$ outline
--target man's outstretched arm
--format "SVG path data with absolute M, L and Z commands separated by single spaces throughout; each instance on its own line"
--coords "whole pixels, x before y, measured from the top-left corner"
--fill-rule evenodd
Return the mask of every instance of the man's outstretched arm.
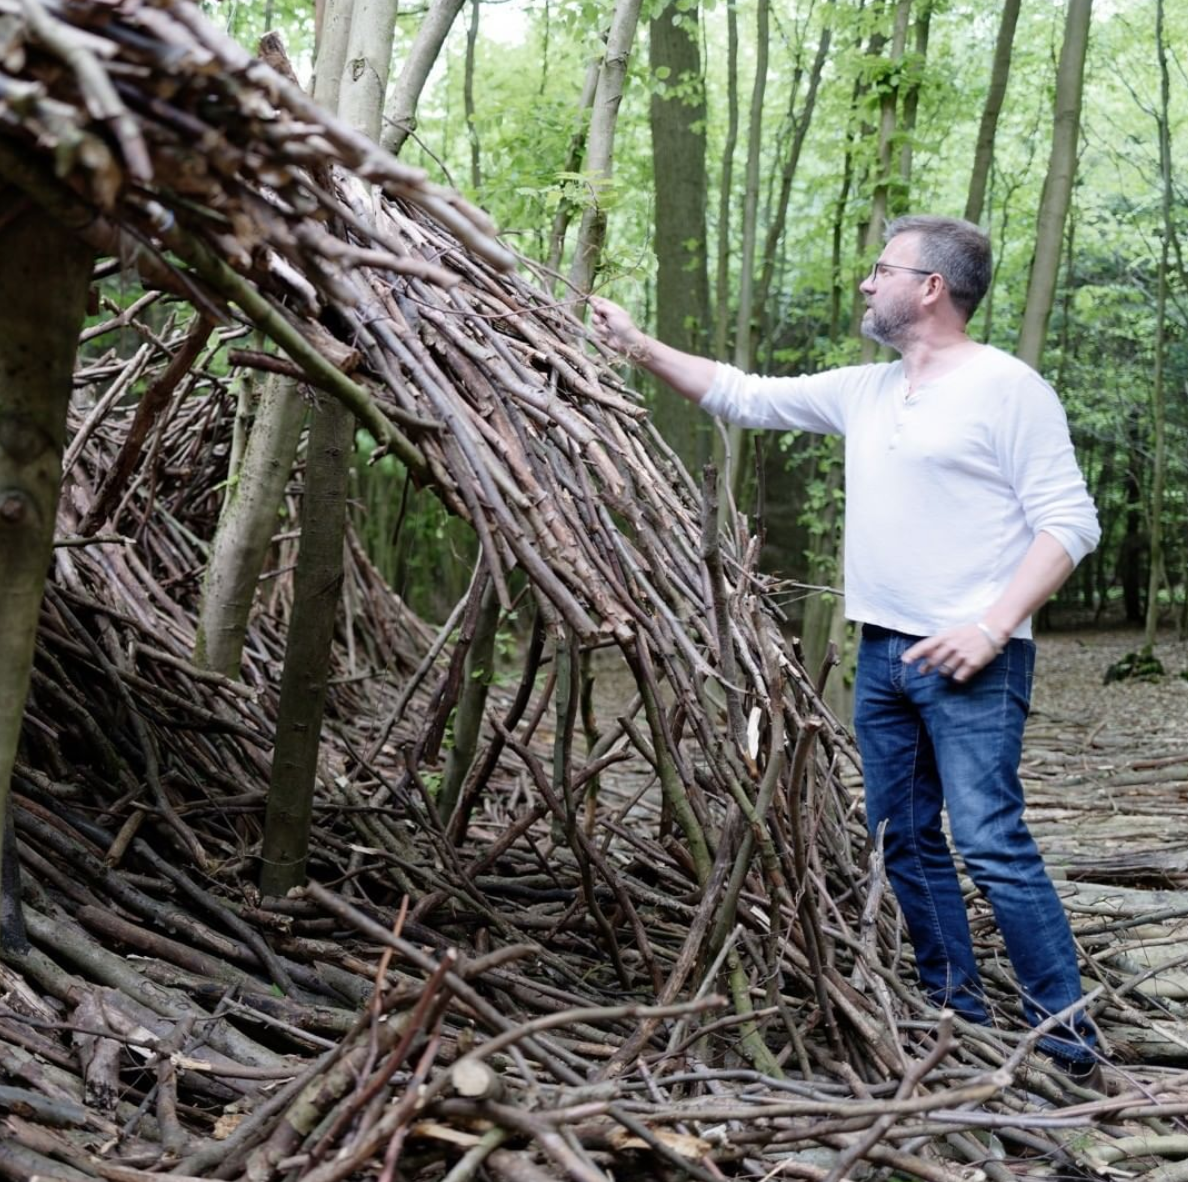
M 588 301 L 592 311 L 592 325 L 599 337 L 633 363 L 668 384 L 677 394 L 699 405 L 713 383 L 716 367 L 715 361 L 678 350 L 647 335 L 635 325 L 630 316 L 621 306 L 602 297 L 591 296 Z

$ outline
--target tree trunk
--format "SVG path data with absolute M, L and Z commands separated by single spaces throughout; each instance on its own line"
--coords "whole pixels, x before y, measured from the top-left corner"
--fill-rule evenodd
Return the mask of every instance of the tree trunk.
M 600 261 L 606 226 L 606 210 L 602 198 L 609 186 L 612 175 L 614 142 L 617 120 L 630 53 L 640 12 L 641 0 L 617 0 L 614 11 L 593 105 L 589 135 L 586 168 L 590 192 L 584 211 L 570 273 L 570 283 L 576 292 L 589 293 Z
M 586 146 L 589 123 L 589 113 L 593 104 L 600 74 L 600 61 L 592 60 L 588 66 L 578 106 L 573 133 L 571 137 L 562 171 L 573 176 L 580 170 Z M 563 193 L 555 212 L 550 237 L 550 245 L 547 267 L 551 277 L 560 275 L 566 236 L 575 208 L 574 203 Z
M 890 190 L 893 183 L 891 165 L 896 132 L 901 88 L 897 80 L 902 77 L 912 0 L 897 0 L 888 69 L 880 105 L 877 175 L 865 240 L 865 250 L 869 253 L 880 243 L 890 204 Z M 873 340 L 864 343 L 864 360 L 873 360 L 875 347 Z
M 229 470 L 229 492 L 225 500 L 207 566 L 193 656 L 196 665 L 239 678 L 243 646 L 256 589 L 276 527 L 284 489 L 295 460 L 306 409 L 296 382 L 273 377 L 264 382 L 241 466 Z M 325 37 L 318 43 L 312 97 L 329 110 L 336 109 L 351 33 L 351 12 L 355 0 L 340 0 L 321 13 L 320 25 Z
M 844 484 L 843 452 L 837 440 L 826 441 L 825 497 L 822 512 L 822 524 L 809 580 L 816 585 L 841 585 L 844 530 L 840 507 Z M 862 259 L 871 255 L 881 241 L 894 183 L 892 168 L 901 86 L 888 80 L 881 102 L 877 149 L 877 174 L 872 196 L 870 215 L 861 239 Z M 832 648 L 844 670 L 852 660 L 844 614 L 844 596 L 816 594 L 807 603 L 803 642 L 808 667 L 815 676 Z M 912 0 L 897 0 L 887 70 L 888 78 L 902 78 Z M 824 699 L 840 718 L 849 716 L 851 692 L 844 674 L 830 677 L 825 687 Z M 877 344 L 868 338 L 862 341 L 862 362 L 869 363 L 876 358 Z M 885 42 L 879 37 L 871 37 L 870 53 L 876 53 Z M 861 302 L 855 299 L 855 308 L 860 310 Z
M 822 72 L 828 58 L 833 29 L 827 23 L 821 32 L 817 50 L 811 70 L 804 102 L 799 115 L 795 112 L 794 103 L 797 87 L 793 88 L 788 117 L 794 130 L 791 144 L 781 172 L 780 185 L 774 213 L 769 223 L 763 255 L 762 269 L 755 294 L 755 305 L 762 315 L 769 299 L 775 273 L 778 244 L 784 231 L 792 188 L 804 143 L 812 120 Z M 830 9 L 834 6 L 835 0 L 830 0 Z
M 707 175 L 704 127 L 706 113 L 699 47 L 697 8 L 681 12 L 678 24 L 670 6 L 650 23 L 650 64 L 656 87 L 651 100 L 651 127 L 655 194 L 654 217 L 654 245 L 657 262 L 656 291 L 656 334 L 661 341 L 687 352 L 703 355 L 708 346 L 709 294 L 706 236 Z M 655 421 L 660 432 L 692 471 L 705 461 L 701 441 L 708 437 L 698 416 L 691 415 L 684 401 L 663 393 L 656 403 Z
M 739 117 L 738 88 L 738 29 L 736 0 L 727 0 L 727 128 L 724 146 L 719 190 L 717 259 L 714 314 L 714 339 L 713 356 L 718 359 L 726 358 L 729 326 L 729 273 L 733 244 L 731 238 L 731 197 L 733 178 L 733 159 L 738 137 Z
M 31 673 L 39 613 L 52 546 L 77 339 L 84 317 L 93 254 L 13 187 L 0 190 L 0 273 L 4 290 L 21 296 L 0 300 L 0 782 L 0 833 L 10 827 L 7 804 Z M 6 920 L 19 916 L 19 894 L 11 858 L 0 852 L 0 879 L 4 881 Z M 20 931 L 6 924 L 4 935 L 20 942 Z
M 298 383 L 293 379 L 272 374 L 265 380 L 240 469 L 229 476 L 230 490 L 208 558 L 202 600 L 199 608 L 194 664 L 234 679 L 240 676 L 243 645 L 259 577 L 278 522 L 278 512 L 292 468 L 307 410 Z
M 347 53 L 346 72 L 339 89 L 337 114 L 353 127 L 378 142 L 382 130 L 384 98 L 391 62 L 397 6 L 397 0 L 354 0 Z
M 338 97 L 347 56 L 353 5 L 353 0 L 318 0 L 317 43 L 314 78 L 311 83 L 313 97 L 327 110 L 337 111 Z
M 323 399 L 313 414 L 307 454 L 300 549 L 294 580 L 294 605 L 289 627 L 278 712 L 277 736 L 271 774 L 262 848 L 261 891 L 280 896 L 305 880 L 318 751 L 334 631 L 342 587 L 346 501 L 355 426 L 354 414 L 337 400 Z M 348 49 L 349 68 L 339 91 L 339 114 L 374 140 L 379 139 L 395 17 L 395 0 L 355 0 Z
M 1160 75 L 1160 104 L 1157 119 L 1160 167 L 1162 229 L 1157 280 L 1155 350 L 1151 400 L 1151 414 L 1154 443 L 1154 451 L 1149 513 L 1150 551 L 1144 641 L 1145 649 L 1152 649 L 1156 639 L 1159 613 L 1159 592 L 1163 580 L 1164 562 L 1163 531 L 1164 489 L 1167 460 L 1165 387 L 1165 370 L 1167 346 L 1167 319 L 1166 314 L 1170 244 L 1172 229 L 1172 178 L 1170 124 L 1170 87 L 1164 24 L 1164 0 L 1156 0 L 1156 44 Z
M 745 176 L 743 222 L 739 260 L 738 305 L 734 351 L 734 364 L 745 371 L 751 369 L 753 340 L 754 275 L 762 150 L 762 126 L 770 41 L 769 27 L 770 15 L 769 0 L 757 0 L 756 17 L 755 70 L 753 82 L 748 134 L 748 151 Z
M 1003 104 L 1009 79 L 1014 38 L 1021 0 L 1004 0 L 992 65 L 991 77 L 977 137 L 973 165 L 964 214 L 965 219 L 976 224 L 981 222 L 994 155 L 997 123 Z
M 1126 529 L 1120 550 L 1118 562 L 1126 621 L 1133 624 L 1143 624 L 1145 619 L 1143 603 L 1143 562 L 1145 557 L 1147 540 L 1142 529 L 1142 481 L 1141 476 L 1145 453 L 1141 431 L 1141 416 L 1137 408 L 1131 408 L 1126 421 L 1127 463 L 1124 483 L 1126 500 Z
M 495 643 L 501 609 L 494 582 L 484 570 L 478 577 L 486 581 L 479 594 L 474 619 L 464 619 L 459 643 L 467 645 L 461 689 L 454 715 L 453 744 L 447 753 L 437 805 L 443 824 L 450 821 L 476 753 L 490 685 L 494 677 Z
M 471 184 L 473 192 L 477 195 L 481 187 L 480 145 L 477 130 L 473 88 L 474 80 L 476 49 L 480 12 L 480 0 L 472 0 L 470 19 L 467 30 L 466 50 L 464 72 L 464 114 L 470 150 Z
M 903 93 L 900 137 L 899 187 L 892 195 L 890 210 L 893 217 L 902 214 L 911 206 L 909 199 L 913 151 L 913 139 L 916 127 L 920 94 L 927 55 L 933 0 L 926 0 L 916 22 L 914 51 Z
M 748 150 L 745 177 L 742 230 L 737 293 L 737 309 L 733 361 L 738 368 L 748 372 L 753 367 L 754 322 L 754 274 L 758 224 L 763 108 L 768 70 L 770 9 L 769 0 L 758 0 L 756 10 L 755 72 L 753 81 L 748 136 Z M 745 475 L 743 456 L 747 434 L 742 427 L 731 423 L 726 429 L 725 449 L 715 448 L 715 457 L 721 476 L 723 489 L 729 492 L 721 498 L 722 512 L 726 513 L 737 502 Z
M 384 117 L 384 130 L 381 141 L 383 147 L 394 154 L 398 154 L 410 132 L 417 127 L 416 108 L 429 74 L 439 55 L 445 40 L 465 0 L 433 0 L 423 19 L 393 90 Z
M 266 809 L 260 884 L 263 894 L 281 896 L 305 879 L 319 743 L 330 668 L 330 653 L 342 588 L 345 509 L 349 462 L 353 444 L 354 416 L 339 403 L 325 396 L 314 412 L 307 452 L 300 546 L 294 581 L 294 600 L 286 644 L 278 711 L 275 746 Z
M 1017 351 L 1019 357 L 1037 370 L 1040 366 L 1053 299 L 1062 248 L 1064 223 L 1070 200 L 1076 166 L 1084 67 L 1088 41 L 1092 0 L 1068 0 L 1064 37 L 1057 76 L 1053 135 L 1049 163 L 1037 218 L 1036 243 Z

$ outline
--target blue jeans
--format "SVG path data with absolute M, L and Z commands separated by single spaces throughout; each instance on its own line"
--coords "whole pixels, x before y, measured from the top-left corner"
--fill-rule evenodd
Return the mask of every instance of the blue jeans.
M 1024 800 L 1018 773 L 1024 725 L 1029 706 L 1035 647 L 1030 640 L 1012 639 L 999 656 L 965 684 L 903 664 L 902 653 L 920 638 L 869 625 L 863 626 L 856 681 L 855 727 L 864 767 L 867 822 L 872 835 L 884 821 L 885 868 L 908 926 L 922 985 L 936 1005 L 947 1005 L 973 1022 L 989 1022 L 973 950 L 967 914 L 951 852 L 942 829 L 942 808 L 947 809 L 953 842 L 972 880 L 990 903 L 1020 987 L 1024 1012 L 1031 1025 L 1078 1002 L 1082 995 L 1075 948 L 1068 920 L 1023 818 Z M 1091 1024 L 1081 1012 L 1040 1039 L 1039 1047 L 1068 1059 L 1087 1060 L 1097 1039 Z

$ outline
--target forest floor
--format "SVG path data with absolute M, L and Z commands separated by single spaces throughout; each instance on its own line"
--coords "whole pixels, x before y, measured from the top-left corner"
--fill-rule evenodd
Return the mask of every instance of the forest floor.
M 1166 673 L 1155 680 L 1132 679 L 1104 684 L 1105 671 L 1141 645 L 1141 635 L 1129 630 L 1099 629 L 1047 633 L 1039 636 L 1031 719 L 1026 732 L 1023 769 L 1033 830 L 1055 870 L 1066 865 L 1073 877 L 1106 876 L 1105 864 L 1125 851 L 1136 858 L 1144 848 L 1166 864 L 1162 874 L 1153 871 L 1147 885 L 1180 886 L 1188 872 L 1188 824 L 1176 824 L 1176 818 L 1188 818 L 1188 678 L 1188 644 L 1165 632 L 1154 650 Z

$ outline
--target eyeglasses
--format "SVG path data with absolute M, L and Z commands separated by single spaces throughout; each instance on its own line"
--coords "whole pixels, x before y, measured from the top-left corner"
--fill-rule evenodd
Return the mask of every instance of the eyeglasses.
M 913 267 L 876 262 L 867 277 L 867 281 L 875 281 L 885 277 L 885 272 L 898 270 L 925 276 L 936 274 L 936 271 Z

